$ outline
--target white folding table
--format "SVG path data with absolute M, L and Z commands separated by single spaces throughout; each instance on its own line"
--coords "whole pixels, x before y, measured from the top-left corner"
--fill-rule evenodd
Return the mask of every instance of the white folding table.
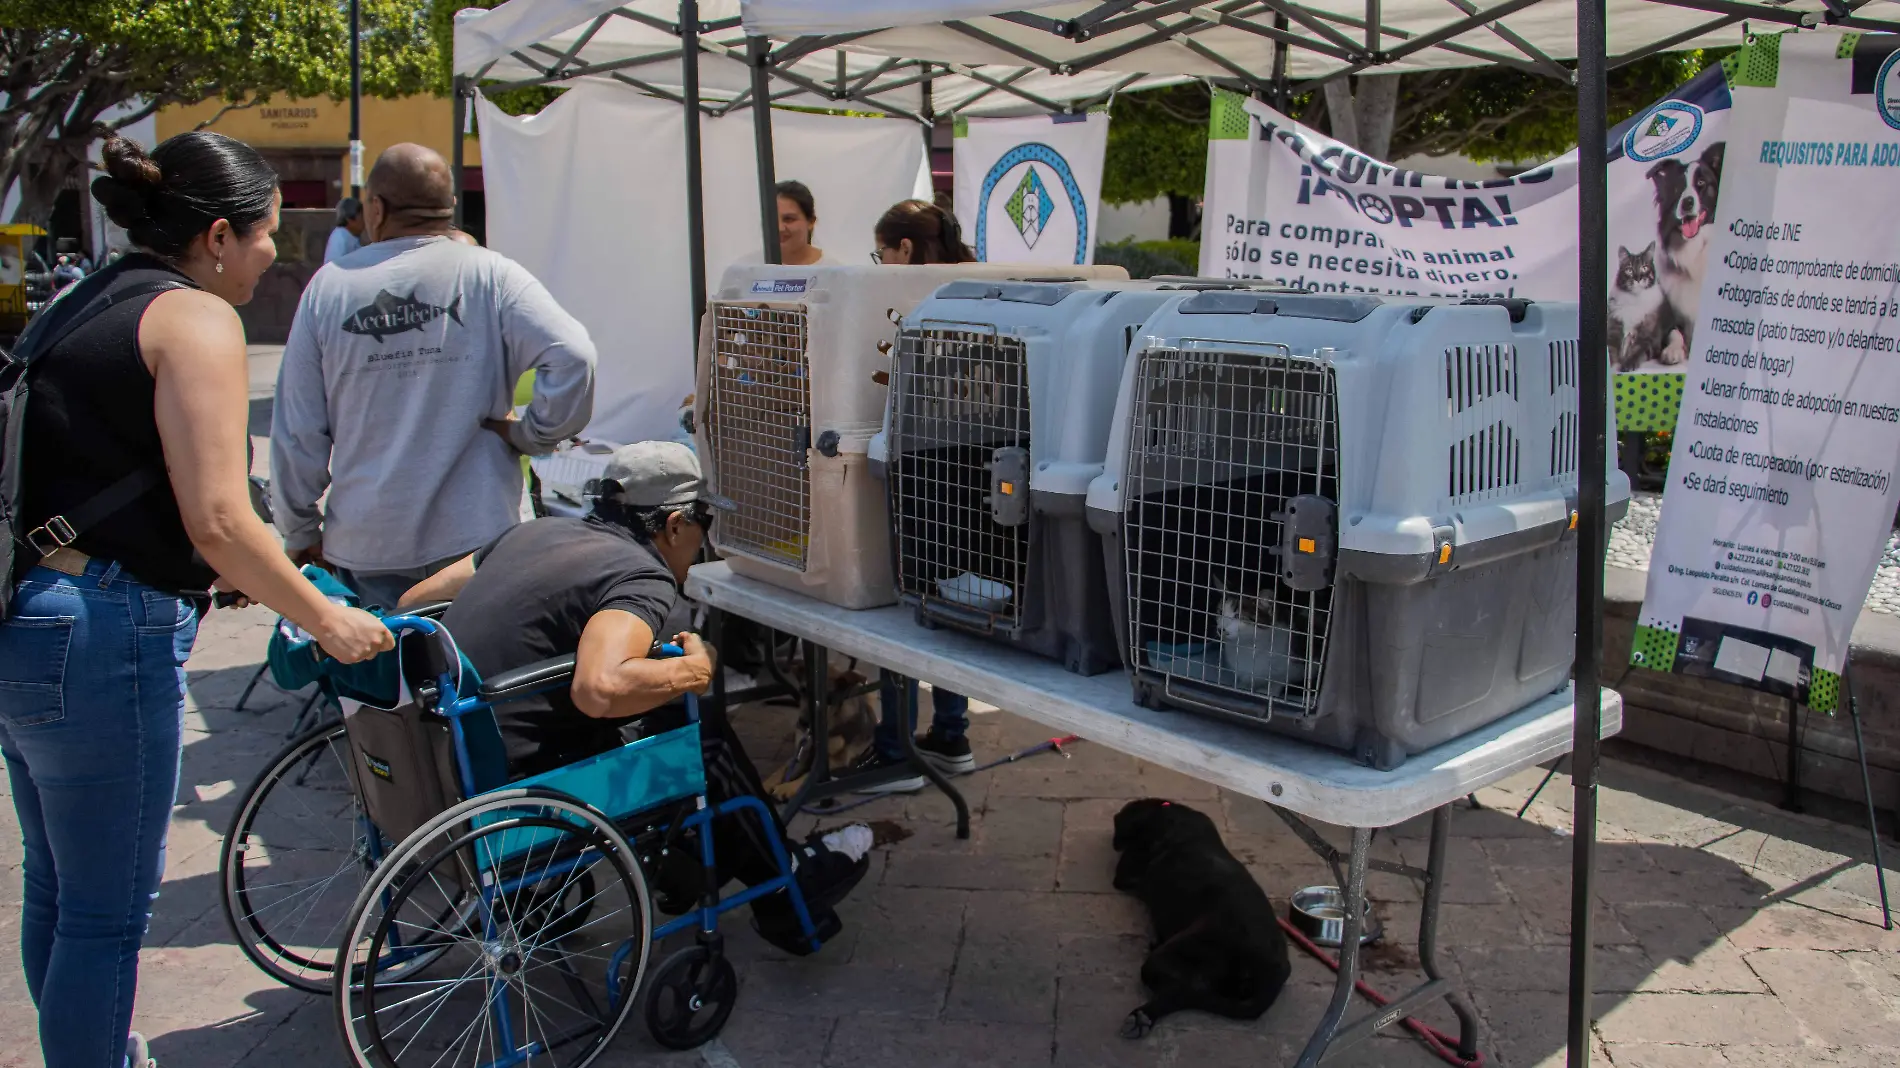
M 1572 699 L 1568 688 L 1468 735 L 1414 756 L 1391 772 L 1359 765 L 1345 753 L 1192 713 L 1149 709 L 1135 704 L 1123 673 L 1078 677 L 1057 664 L 958 631 L 920 627 L 908 606 L 851 611 L 733 573 L 724 562 L 696 565 L 685 582 L 687 596 L 711 608 L 800 638 L 811 652 L 808 678 L 825 678 L 825 656 L 832 650 L 991 704 L 1026 718 L 1201 780 L 1264 801 L 1338 872 L 1343 859 L 1347 917 L 1333 999 L 1297 1064 L 1311 1067 L 1438 999 L 1447 999 L 1461 1022 L 1460 1053 L 1468 1057 L 1476 1051 L 1476 1020 L 1462 992 L 1441 975 L 1436 956 L 1436 934 L 1451 803 L 1518 771 L 1570 752 L 1573 727 Z M 1418 955 L 1427 981 L 1376 1012 L 1345 1022 L 1357 975 L 1366 872 L 1370 869 L 1416 878 L 1424 884 Z M 1424 869 L 1370 858 L 1371 832 L 1431 812 L 1430 852 Z M 1303 818 L 1350 828 L 1351 844 L 1344 853 L 1326 842 Z M 1603 690 L 1603 736 L 1621 729 L 1621 695 Z M 961 833 L 967 833 L 967 809 L 952 787 L 913 754 L 913 762 L 956 802 Z M 825 703 L 812 698 L 814 738 L 823 739 Z M 824 789 L 827 769 L 815 765 L 806 789 Z M 812 798 L 801 793 L 790 813 Z M 813 747 L 821 761 L 826 748 L 821 741 Z

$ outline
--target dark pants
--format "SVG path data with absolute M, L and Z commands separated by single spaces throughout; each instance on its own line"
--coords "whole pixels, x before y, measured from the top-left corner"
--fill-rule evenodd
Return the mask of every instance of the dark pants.
M 901 732 L 915 730 L 914 722 L 900 722 L 899 709 L 902 697 L 908 696 L 908 708 L 915 709 L 919 699 L 919 684 L 914 680 L 907 680 L 907 690 L 901 690 L 894 675 L 887 671 L 882 673 L 880 688 L 881 719 L 874 729 L 873 743 L 881 758 L 887 761 L 902 760 L 905 755 Z M 930 732 L 946 739 L 962 738 L 967 731 L 969 698 L 938 687 L 932 687 L 933 715 Z

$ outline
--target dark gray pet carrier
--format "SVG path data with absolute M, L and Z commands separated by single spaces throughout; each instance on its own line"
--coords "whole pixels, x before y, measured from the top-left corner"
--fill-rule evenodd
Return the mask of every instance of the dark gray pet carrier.
M 1213 714 L 1346 750 L 1381 769 L 1517 711 L 1567 684 L 1573 649 L 1577 448 L 1577 307 L 1567 303 L 1426 303 L 1369 296 L 1213 293 L 1180 298 L 1152 318 L 1123 376 L 1108 470 L 1090 486 L 1089 521 L 1104 538 L 1115 618 L 1140 702 Z M 1611 517 L 1627 509 L 1628 479 L 1608 468 Z

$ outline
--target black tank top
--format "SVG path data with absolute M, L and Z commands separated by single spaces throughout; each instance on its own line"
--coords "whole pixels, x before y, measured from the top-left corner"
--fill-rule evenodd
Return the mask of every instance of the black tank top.
M 155 418 L 155 380 L 142 359 L 137 333 L 141 317 L 158 293 L 119 302 L 72 330 L 55 347 L 35 360 L 26 415 L 22 471 L 24 529 L 32 530 L 54 515 L 70 514 L 100 492 L 139 468 L 150 468 L 158 475 L 156 486 L 80 535 L 72 547 L 90 556 L 115 561 L 137 581 L 174 593 L 203 593 L 216 575 L 195 553 L 170 486 Z M 81 308 L 113 281 L 171 280 L 197 289 L 188 278 L 152 256 L 131 254 L 75 286 L 58 304 Z

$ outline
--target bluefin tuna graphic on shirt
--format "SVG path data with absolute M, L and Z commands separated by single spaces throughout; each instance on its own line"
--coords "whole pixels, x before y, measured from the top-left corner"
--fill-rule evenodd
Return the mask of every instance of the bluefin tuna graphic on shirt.
M 420 329 L 445 315 L 460 326 L 463 322 L 460 316 L 461 296 L 459 292 L 447 307 L 417 301 L 414 296 L 399 297 L 383 289 L 372 302 L 347 317 L 341 327 L 344 331 L 373 337 L 379 344 L 388 336 Z

